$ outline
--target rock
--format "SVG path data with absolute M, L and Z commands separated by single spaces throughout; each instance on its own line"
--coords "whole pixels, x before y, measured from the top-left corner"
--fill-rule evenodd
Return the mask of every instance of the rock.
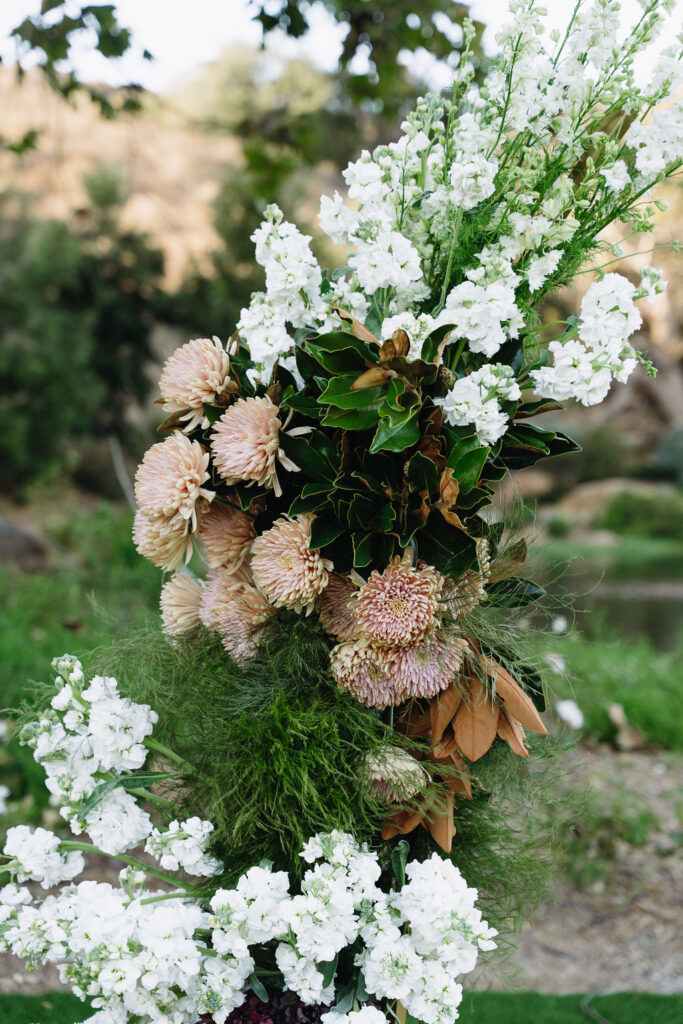
M 671 496 L 678 492 L 673 484 L 635 480 L 628 478 L 612 478 L 582 484 L 573 489 L 570 493 L 554 504 L 539 510 L 539 519 L 543 522 L 549 522 L 553 520 L 563 520 L 571 528 L 579 526 L 588 526 L 603 513 L 612 498 L 620 494 Z

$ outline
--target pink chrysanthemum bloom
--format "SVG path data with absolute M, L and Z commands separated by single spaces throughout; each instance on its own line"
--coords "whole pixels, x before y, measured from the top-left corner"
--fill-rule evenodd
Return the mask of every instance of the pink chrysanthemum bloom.
M 133 541 L 139 553 L 165 572 L 178 569 L 185 561 L 189 561 L 192 554 L 192 536 L 186 532 L 184 521 L 172 520 L 164 516 L 148 517 L 138 510 L 135 515 L 133 530 Z
M 255 637 L 259 629 L 274 613 L 263 595 L 254 585 L 250 572 L 242 565 L 236 572 L 229 572 L 221 568 L 214 569 L 209 572 L 202 594 L 199 612 L 201 620 L 206 628 L 221 635 L 224 646 L 234 657 L 242 659 L 254 654 L 257 646 Z
M 397 647 L 387 652 L 387 667 L 405 698 L 430 698 L 449 687 L 459 672 L 467 645 L 464 639 L 450 636 L 442 631 L 438 631 L 411 645 Z
M 348 576 L 332 573 L 329 577 L 328 584 L 316 603 L 316 610 L 322 624 L 326 631 L 334 636 L 340 641 L 350 640 L 359 634 L 356 620 L 349 604 L 350 599 L 355 595 L 357 588 Z
M 287 457 L 279 445 L 279 435 L 282 428 L 278 408 L 269 397 L 239 399 L 227 409 L 214 426 L 211 447 L 217 471 L 228 484 L 246 483 L 273 489 L 277 497 L 282 493 L 277 474 L 277 461 L 289 471 L 297 471 L 298 467 Z M 309 428 L 300 428 L 292 434 L 305 431 Z
M 410 558 L 408 554 L 402 559 L 395 557 L 383 573 L 373 571 L 367 582 L 360 590 L 353 603 L 353 611 L 360 630 L 365 635 L 379 643 L 391 646 L 409 644 L 422 637 L 433 628 L 435 616 L 438 609 L 443 577 L 431 566 L 415 569 L 410 565 Z
M 243 562 L 248 553 L 255 536 L 253 520 L 235 506 L 214 502 L 202 520 L 199 536 L 204 549 L 206 561 L 210 568 L 223 567 L 232 570 L 237 569 Z
M 160 597 L 160 604 L 163 632 L 172 636 L 179 636 L 191 632 L 200 626 L 201 622 L 199 612 L 202 590 L 201 582 L 186 572 L 174 574 L 163 586 Z
M 312 515 L 301 515 L 291 519 L 280 517 L 272 527 L 255 539 L 252 548 L 251 568 L 256 583 L 273 605 L 310 613 L 316 599 L 326 587 L 333 565 L 330 560 L 322 558 L 317 550 L 310 549 Z
M 197 529 L 198 519 L 198 505 L 202 509 L 202 501 L 212 501 L 215 493 L 203 487 L 210 475 L 208 471 L 209 455 L 200 443 L 190 440 L 181 432 L 175 432 L 163 442 L 153 445 L 146 453 L 136 473 L 135 490 L 137 502 L 143 514 L 149 517 L 164 516 L 178 524 L 184 523 L 186 532 Z
M 396 802 L 408 800 L 415 796 L 429 781 L 429 775 L 419 762 L 406 751 L 387 745 L 380 748 L 378 752 L 367 756 L 364 763 L 364 772 L 371 789 L 378 798 L 391 802 Z
M 182 413 L 183 429 L 188 433 L 198 427 L 208 428 L 210 422 L 203 412 L 203 403 L 214 404 L 228 391 L 235 388 L 230 376 L 230 358 L 219 339 L 214 336 L 211 340 L 206 338 L 194 339 L 177 349 L 165 363 L 159 385 L 166 412 L 173 413 Z
M 403 692 L 397 686 L 389 671 L 385 650 L 365 638 L 340 644 L 333 648 L 330 655 L 332 669 L 339 688 L 351 692 L 363 705 L 381 709 L 401 703 L 405 698 Z

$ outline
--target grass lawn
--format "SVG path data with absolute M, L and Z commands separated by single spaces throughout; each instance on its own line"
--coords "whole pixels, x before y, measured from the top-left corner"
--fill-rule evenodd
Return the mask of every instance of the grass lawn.
M 535 993 L 466 993 L 461 1006 L 460 1018 L 461 1024 L 537 1024 L 585 1024 L 590 1021 L 607 1024 L 677 1024 L 683 1019 L 683 995 L 665 996 L 635 993 L 600 996 L 586 1001 L 580 995 L 560 996 L 548 996 Z M 37 996 L 0 996 L 0 1020 L 5 1024 L 74 1024 L 86 1018 L 89 1012 L 75 997 L 60 993 Z

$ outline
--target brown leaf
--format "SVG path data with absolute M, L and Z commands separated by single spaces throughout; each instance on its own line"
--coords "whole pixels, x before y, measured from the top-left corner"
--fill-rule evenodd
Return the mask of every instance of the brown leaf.
M 541 719 L 539 714 L 529 695 L 524 692 L 519 685 L 505 668 L 491 659 L 482 659 L 490 676 L 494 683 L 496 695 L 503 701 L 505 712 L 510 713 L 524 726 L 532 731 L 547 735 L 547 730 Z
M 433 745 L 432 750 L 432 758 L 437 761 L 446 759 L 453 753 L 457 751 L 457 742 L 453 733 L 445 735 L 441 741 Z
M 443 506 L 439 506 L 439 510 L 443 517 L 450 525 L 455 527 L 467 534 L 467 530 L 466 528 L 456 513 L 453 512 Z
M 406 729 L 406 735 L 412 738 L 426 734 L 430 731 L 431 725 L 430 709 L 427 709 L 425 712 L 410 718 Z
M 406 357 L 408 354 L 410 346 L 410 340 L 408 334 L 403 329 L 397 329 L 392 335 L 391 341 L 393 350 L 392 354 L 387 358 L 392 358 L 393 356 Z
M 472 678 L 470 682 L 471 704 L 463 702 L 454 719 L 454 731 L 460 750 L 471 761 L 475 761 L 482 757 L 490 748 L 495 738 L 499 720 L 499 708 L 492 700 L 486 688 L 478 679 Z
M 380 366 L 373 366 L 358 377 L 351 386 L 351 390 L 360 390 L 378 386 L 384 383 L 390 376 L 390 372 Z
M 462 700 L 462 694 L 456 686 L 452 684 L 449 688 L 432 699 L 430 706 L 430 716 L 432 745 L 436 744 L 440 741 L 447 726 L 451 721 L 457 710 Z
M 525 757 L 529 756 L 528 750 L 526 746 L 524 730 L 520 722 L 515 719 L 511 714 L 501 711 L 499 719 L 497 732 L 499 737 L 508 743 L 511 749 L 520 756 Z
M 438 365 L 441 363 L 444 351 L 449 339 L 452 332 L 448 332 L 444 337 L 438 346 L 436 355 L 434 361 Z
M 189 409 L 174 412 L 165 419 L 157 428 L 157 432 L 164 432 L 182 428 L 183 424 L 183 416 L 192 410 Z
M 449 759 L 458 770 L 459 775 L 450 777 L 445 780 L 445 784 L 455 792 L 459 793 L 468 799 L 472 799 L 472 792 L 470 771 L 466 763 L 457 751 L 453 751 L 450 755 Z
M 439 486 L 440 496 L 444 506 L 449 509 L 455 504 L 459 491 L 459 485 L 458 481 L 454 476 L 454 472 L 451 467 L 447 467 L 441 475 Z
M 390 839 L 400 834 L 406 834 L 412 831 L 422 823 L 424 815 L 422 811 L 401 811 L 388 821 L 384 825 L 382 829 L 382 838 L 386 840 Z
M 363 324 L 347 311 L 336 305 L 334 307 L 342 318 L 351 323 L 353 336 L 361 340 L 379 345 L 378 339 Z
M 452 848 L 452 841 L 456 833 L 456 828 L 453 820 L 454 794 L 449 791 L 447 795 L 447 807 L 442 811 L 434 812 L 423 819 L 423 825 L 435 841 L 445 852 L 450 853 Z

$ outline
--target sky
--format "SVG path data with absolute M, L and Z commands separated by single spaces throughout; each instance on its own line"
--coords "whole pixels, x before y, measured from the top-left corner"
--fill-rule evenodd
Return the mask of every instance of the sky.
M 238 42 L 256 45 L 260 42 L 260 26 L 252 21 L 247 0 L 115 0 L 121 23 L 133 30 L 134 50 L 119 61 L 107 60 L 85 48 L 74 55 L 74 63 L 81 77 L 87 80 L 105 81 L 113 85 L 134 81 L 153 91 L 164 91 L 193 74 L 202 65 L 218 57 L 227 46 Z M 300 42 L 283 37 L 272 42 L 281 56 L 298 54 L 306 56 L 322 69 L 334 70 L 345 29 L 335 25 L 322 9 L 314 9 L 312 31 Z M 0 56 L 10 61 L 15 53 L 8 34 L 26 15 L 36 13 L 40 8 L 40 0 L 0 0 Z M 488 24 L 484 44 L 488 52 L 495 52 L 494 35 L 506 20 L 507 0 L 471 0 L 470 15 Z M 571 0 L 544 0 L 548 11 L 547 23 L 550 29 L 564 26 L 571 10 Z M 640 12 L 638 0 L 622 0 L 621 6 L 625 27 L 637 20 Z M 677 0 L 673 19 L 674 31 L 680 31 L 683 24 L 683 0 Z M 646 81 L 656 59 L 655 55 L 641 62 L 639 78 Z M 144 61 L 141 55 L 146 47 L 155 57 L 153 62 Z M 443 84 L 437 73 L 431 84 Z

